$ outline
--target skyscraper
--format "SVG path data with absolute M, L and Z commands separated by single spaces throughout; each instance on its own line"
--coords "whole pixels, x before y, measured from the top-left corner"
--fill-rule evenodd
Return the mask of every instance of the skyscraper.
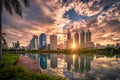
M 35 50 L 38 50 L 38 36 L 37 35 L 33 35 L 34 42 L 34 46 Z
M 69 30 L 67 34 L 67 39 L 71 39 L 71 34 Z
M 91 31 L 90 33 L 89 28 L 86 33 L 86 41 L 85 48 L 94 48 L 95 47 L 94 42 L 91 42 Z
M 57 48 L 57 36 L 55 35 L 50 35 L 50 49 L 52 50 L 56 50 Z
M 79 33 L 76 31 L 74 35 L 75 40 L 75 44 L 78 49 L 79 47 Z
M 89 28 L 86 33 L 86 43 L 91 42 L 91 31 L 90 33 Z
M 83 48 L 84 48 L 85 42 L 85 32 L 82 30 L 80 34 L 80 47 Z
M 71 48 L 71 47 L 73 43 L 73 38 L 72 40 L 70 31 L 68 31 L 67 36 L 67 47 L 68 49 Z
M 42 33 L 39 38 L 39 49 L 46 49 L 47 47 L 46 43 L 47 44 L 46 38 L 46 34 Z
M 33 37 L 31 41 L 30 42 L 30 49 L 35 50 L 39 49 L 38 48 L 38 36 L 37 35 L 33 35 Z

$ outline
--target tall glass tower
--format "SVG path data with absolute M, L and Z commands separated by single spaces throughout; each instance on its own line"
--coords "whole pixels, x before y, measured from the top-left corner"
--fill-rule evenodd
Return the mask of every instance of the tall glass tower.
M 82 30 L 80 34 L 80 47 L 83 48 L 84 48 L 85 44 L 85 32 Z
M 68 29 L 67 38 L 67 47 L 68 49 L 71 48 L 71 47 L 73 43 L 73 39 L 71 38 L 71 34 L 69 30 Z
M 83 43 L 85 43 L 85 33 L 82 29 L 80 36 L 81 41 L 81 45 Z
M 33 37 L 31 41 L 30 42 L 30 49 L 35 50 L 39 49 L 38 48 L 38 36 L 37 35 L 33 35 Z
M 46 34 L 42 33 L 39 38 L 39 49 L 46 49 L 47 47 L 46 43 L 47 44 L 46 38 Z
M 69 30 L 67 34 L 67 39 L 71 39 L 71 34 Z
M 75 43 L 77 48 L 79 48 L 79 33 L 76 31 L 74 35 Z
M 89 28 L 86 33 L 86 43 L 89 42 L 91 42 L 91 31 L 90 33 Z

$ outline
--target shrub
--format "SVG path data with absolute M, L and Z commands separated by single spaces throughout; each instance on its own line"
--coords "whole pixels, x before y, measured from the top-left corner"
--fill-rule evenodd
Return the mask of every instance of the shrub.
M 7 67 L 7 66 L 11 66 L 15 65 L 19 57 L 18 55 L 12 54 L 5 54 L 4 53 L 3 58 L 0 62 L 0 68 Z

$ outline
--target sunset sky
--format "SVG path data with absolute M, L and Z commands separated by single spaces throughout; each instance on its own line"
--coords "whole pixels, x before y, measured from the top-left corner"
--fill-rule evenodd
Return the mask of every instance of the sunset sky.
M 30 7 L 28 8 L 24 8 L 23 6 L 23 18 L 20 17 L 15 14 L 12 16 L 4 9 L 3 8 L 2 19 L 3 32 L 4 32 L 7 34 L 5 38 L 9 46 L 13 45 L 12 44 L 12 42 L 20 41 L 21 45 L 23 46 L 27 46 L 33 35 L 38 35 L 38 37 L 41 33 L 45 33 L 47 34 L 48 44 L 49 42 L 49 35 L 54 34 L 58 35 L 58 39 L 59 43 L 63 41 L 63 35 L 66 30 L 72 26 L 73 26 L 72 33 L 74 33 L 74 30 L 78 30 L 79 31 L 83 29 L 85 30 L 90 29 L 90 30 L 92 33 L 92 41 L 96 43 L 107 44 L 111 44 L 115 43 L 120 42 L 120 0 L 29 0 L 30 2 Z

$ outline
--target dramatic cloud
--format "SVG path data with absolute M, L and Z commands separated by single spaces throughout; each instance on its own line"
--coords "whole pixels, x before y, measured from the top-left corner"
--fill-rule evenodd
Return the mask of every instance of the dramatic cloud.
M 4 9 L 3 8 L 2 18 L 3 32 L 5 32 L 7 34 L 6 39 L 8 44 L 11 46 L 11 43 L 19 40 L 22 46 L 23 45 L 28 45 L 30 40 L 34 34 L 38 35 L 38 37 L 41 33 L 45 33 L 47 34 L 48 44 L 49 42 L 49 35 L 54 34 L 58 35 L 58 39 L 59 43 L 63 42 L 64 40 L 64 36 L 68 28 L 71 28 L 72 35 L 73 34 L 75 30 L 81 31 L 79 30 L 86 29 L 84 30 L 90 29 L 92 32 L 92 41 L 94 41 L 96 43 L 100 43 L 105 44 L 106 42 L 113 43 L 120 42 L 120 0 L 29 0 L 30 2 L 30 7 L 28 8 L 24 8 L 23 6 L 23 18 L 21 18 L 15 14 L 12 16 Z

